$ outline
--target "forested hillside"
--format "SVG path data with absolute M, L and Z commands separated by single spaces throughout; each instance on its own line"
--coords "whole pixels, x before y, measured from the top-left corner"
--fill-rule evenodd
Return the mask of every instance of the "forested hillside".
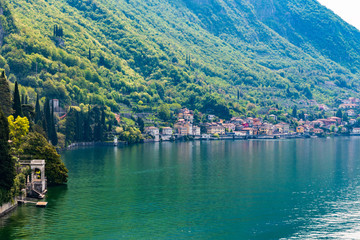
M 0 35 L 1 52 L 0 68 L 4 68 L 10 82 L 20 82 L 22 94 L 29 95 L 30 101 L 35 102 L 37 92 L 42 97 L 59 99 L 62 106 L 85 104 L 106 105 L 113 113 L 125 109 L 137 112 L 157 112 L 159 106 L 166 104 L 172 109 L 182 106 L 227 118 L 233 115 L 246 114 L 245 105 L 254 102 L 259 109 L 279 104 L 285 107 L 303 101 L 314 99 L 320 103 L 333 104 L 337 98 L 359 95 L 359 73 L 360 33 L 314 0 L 309 1 L 301 0 L 235 0 L 153 0 L 149 1 L 131 0 L 0 0 L 2 9 Z

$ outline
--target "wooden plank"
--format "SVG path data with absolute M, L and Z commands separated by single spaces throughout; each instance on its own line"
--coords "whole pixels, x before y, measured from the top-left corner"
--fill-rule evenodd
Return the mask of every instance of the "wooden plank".
M 37 202 L 36 206 L 39 207 L 46 207 L 48 203 L 46 202 Z

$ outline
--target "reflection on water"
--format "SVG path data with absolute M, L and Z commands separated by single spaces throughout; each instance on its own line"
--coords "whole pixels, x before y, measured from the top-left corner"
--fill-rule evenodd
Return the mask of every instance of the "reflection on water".
M 290 239 L 360 239 L 360 189 L 357 182 L 348 187 L 350 188 L 342 190 L 342 195 L 338 201 L 334 202 L 325 202 L 322 204 L 326 205 L 326 208 L 331 210 L 330 212 L 323 215 L 313 217 L 307 226 L 302 226 L 301 230 L 293 235 Z
M 75 150 L 64 153 L 63 158 L 70 170 L 68 186 L 61 186 L 50 188 L 47 197 L 48 207 L 43 210 L 28 205 L 20 207 L 6 218 L 0 220 L 0 239 L 36 238 L 43 239 L 189 239 L 288 239 L 321 238 L 325 236 L 336 239 L 341 238 L 347 239 L 359 232 L 359 207 L 360 153 L 360 138 L 352 138 L 246 141 L 218 141 L 150 144 L 135 145 L 123 148 L 101 147 Z

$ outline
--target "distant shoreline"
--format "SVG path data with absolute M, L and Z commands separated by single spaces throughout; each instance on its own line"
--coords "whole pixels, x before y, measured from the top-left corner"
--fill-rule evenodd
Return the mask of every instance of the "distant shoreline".
M 112 142 L 85 142 L 73 143 L 69 145 L 69 146 L 59 151 L 62 152 L 68 150 L 73 150 L 81 148 L 94 147 L 99 146 L 118 147 L 122 147 L 132 145 L 150 143 L 162 143 L 169 142 L 173 143 L 180 142 L 206 141 L 217 141 L 240 140 L 244 141 L 251 140 L 277 140 L 300 139 L 325 139 L 335 137 L 356 137 L 356 136 L 360 137 L 360 134 L 351 134 L 349 135 L 330 135 L 322 137 L 306 135 L 294 135 L 270 136 L 272 135 L 264 136 L 251 136 L 247 138 L 243 137 L 222 137 L 216 138 L 214 137 L 206 139 L 200 138 L 196 138 L 188 140 L 161 141 L 145 141 L 140 143 L 130 144 L 126 142 L 118 142 L 116 145 Z

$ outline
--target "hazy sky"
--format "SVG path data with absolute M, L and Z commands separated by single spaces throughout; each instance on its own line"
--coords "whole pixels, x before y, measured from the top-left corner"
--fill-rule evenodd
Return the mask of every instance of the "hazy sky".
M 360 30 L 360 13 L 359 15 L 360 7 L 360 0 L 318 0 L 320 3 L 330 9 L 338 15 L 344 20 L 346 21 Z

